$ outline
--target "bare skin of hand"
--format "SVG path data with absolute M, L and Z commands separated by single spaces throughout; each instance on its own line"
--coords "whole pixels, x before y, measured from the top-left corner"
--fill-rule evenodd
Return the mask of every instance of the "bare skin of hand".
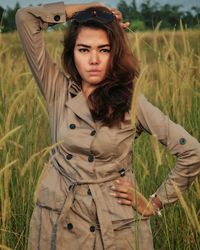
M 120 179 L 115 180 L 114 184 L 111 188 L 112 191 L 111 191 L 110 195 L 118 199 L 118 203 L 122 204 L 123 205 L 127 205 L 132 206 L 135 210 L 136 208 L 137 212 L 144 216 L 148 216 L 155 215 L 156 213 L 155 209 L 149 201 L 130 183 L 132 182 L 127 181 L 122 178 L 118 178 Z
M 118 9 L 114 8 L 109 8 L 110 11 L 115 15 L 117 20 L 122 28 L 125 29 L 131 24 L 128 22 L 123 22 L 123 19 L 122 14 Z

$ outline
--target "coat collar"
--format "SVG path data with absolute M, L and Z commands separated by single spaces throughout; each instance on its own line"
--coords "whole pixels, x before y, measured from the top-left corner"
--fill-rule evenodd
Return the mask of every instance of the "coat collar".
M 77 83 L 73 81 L 71 77 L 69 77 L 69 94 L 66 102 L 65 105 L 70 108 L 73 112 L 87 123 L 94 129 L 96 129 L 101 123 L 102 122 L 97 122 L 95 123 L 93 119 L 87 103 L 87 100 L 84 94 L 81 89 L 81 86 Z M 131 119 L 131 111 L 125 113 L 125 122 L 121 123 L 121 129 L 126 128 L 128 127 L 126 126 L 131 126 L 132 128 Z
M 71 80 L 69 82 L 69 94 L 68 99 L 65 104 L 68 107 L 78 116 L 86 122 L 93 128 L 96 128 L 95 123 L 93 119 L 87 103 L 87 100 L 84 94 L 81 89 L 81 88 L 78 84 Z
M 75 96 L 81 91 L 81 87 L 78 83 L 74 82 L 70 77 L 69 86 L 69 93 L 73 95 L 74 96 Z

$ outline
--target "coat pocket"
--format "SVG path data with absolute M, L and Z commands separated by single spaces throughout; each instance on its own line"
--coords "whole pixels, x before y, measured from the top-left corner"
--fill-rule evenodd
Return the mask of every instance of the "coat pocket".
M 49 162 L 46 168 L 39 181 L 39 184 L 37 189 L 36 200 L 37 205 L 44 207 L 51 210 L 54 210 L 60 213 L 62 209 L 68 194 L 68 190 L 70 183 L 66 183 L 66 182 L 63 177 L 59 173 Z

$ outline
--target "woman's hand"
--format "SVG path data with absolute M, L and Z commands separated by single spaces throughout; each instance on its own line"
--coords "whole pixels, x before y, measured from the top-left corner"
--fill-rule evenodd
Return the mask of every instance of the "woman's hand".
M 117 20 L 122 28 L 125 29 L 131 24 L 129 22 L 125 22 L 124 24 L 122 14 L 118 9 L 114 8 L 109 8 L 110 11 L 116 16 Z
M 112 191 L 110 194 L 112 196 L 118 198 L 118 203 L 122 204 L 127 205 L 133 206 L 134 194 L 134 189 L 130 182 L 127 181 L 122 179 L 118 179 L 116 180 L 115 181 L 115 185 L 111 187 Z
M 155 215 L 157 212 L 155 206 L 142 195 L 131 183 L 131 182 L 125 180 L 121 178 L 120 178 L 116 180 L 114 185 L 111 187 L 112 191 L 110 194 L 112 196 L 118 199 L 118 203 L 122 204 L 123 205 L 128 205 L 133 207 L 133 208 L 137 210 L 137 212 L 144 216 L 148 216 Z

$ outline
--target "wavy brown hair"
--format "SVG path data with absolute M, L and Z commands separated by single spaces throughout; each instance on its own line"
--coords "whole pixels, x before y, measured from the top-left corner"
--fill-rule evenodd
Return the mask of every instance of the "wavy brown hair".
M 125 112 L 129 111 L 131 107 L 131 102 L 134 89 L 135 78 L 139 75 L 139 70 L 137 62 L 132 53 L 126 33 L 116 20 L 115 20 L 110 23 L 106 24 L 95 18 L 79 23 L 74 21 L 70 23 L 69 27 L 66 31 L 64 38 L 64 47 L 62 55 L 62 61 L 64 69 L 72 78 L 76 82 L 81 85 L 82 80 L 76 68 L 74 61 L 74 49 L 77 37 L 82 27 L 88 27 L 94 29 L 103 29 L 107 34 L 111 47 L 111 59 L 107 74 L 104 80 L 98 84 L 94 91 L 89 95 L 88 100 L 92 115 L 94 120 L 103 122 L 106 125 L 110 127 L 124 120 Z M 97 10 L 109 11 L 106 7 L 91 7 L 86 10 Z

